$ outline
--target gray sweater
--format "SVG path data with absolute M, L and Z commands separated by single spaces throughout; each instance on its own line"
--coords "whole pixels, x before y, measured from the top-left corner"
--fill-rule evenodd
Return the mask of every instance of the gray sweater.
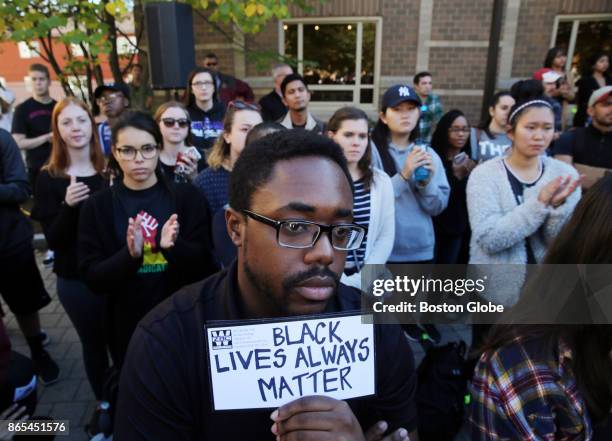
M 432 218 L 442 212 L 447 207 L 450 189 L 441 159 L 431 148 L 426 148 L 433 158 L 435 171 L 429 183 L 423 187 L 418 186 L 412 177 L 407 183 L 398 173 L 391 177 L 395 200 L 395 237 L 393 250 L 389 258 L 390 262 L 424 261 L 433 259 L 434 255 L 435 237 Z M 389 151 L 395 163 L 397 170 L 402 170 L 407 156 L 415 146 L 414 142 L 404 150 L 400 150 L 390 143 Z M 372 153 L 372 160 L 375 167 L 383 169 L 382 161 L 377 149 L 373 144 Z
M 573 211 L 581 196 L 580 187 L 570 195 L 564 204 L 557 208 L 546 206 L 538 200 L 539 191 L 556 177 L 570 175 L 574 180 L 579 176 L 574 168 L 562 162 L 542 155 L 544 170 L 542 176 L 533 187 L 526 188 L 523 195 L 524 201 L 520 206 L 517 203 L 501 157 L 492 159 L 481 164 L 472 171 L 467 184 L 467 203 L 472 234 L 470 246 L 470 264 L 509 264 L 495 270 L 495 274 L 489 276 L 490 283 L 487 292 L 491 294 L 490 299 L 508 305 L 514 304 L 518 297 L 518 290 L 523 283 L 527 258 L 526 240 L 528 240 L 538 263 L 542 260 L 550 243 L 556 236 Z

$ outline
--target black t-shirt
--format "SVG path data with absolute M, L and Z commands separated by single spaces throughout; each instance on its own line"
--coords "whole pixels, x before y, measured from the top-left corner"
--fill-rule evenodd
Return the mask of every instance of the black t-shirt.
M 28 138 L 34 138 L 51 132 L 51 117 L 56 101 L 52 99 L 50 103 L 44 104 L 37 101 L 33 98 L 30 98 L 25 101 L 16 107 L 13 118 L 12 129 L 12 133 L 24 134 Z M 41 168 L 50 156 L 51 143 L 47 142 L 40 146 L 26 151 L 26 156 L 28 167 L 37 170 Z
M 223 130 L 223 120 L 225 113 L 225 104 L 215 101 L 212 108 L 208 111 L 204 111 L 198 107 L 195 103 L 188 107 L 188 111 L 191 119 L 191 134 L 194 145 L 200 150 L 209 149 L 221 134 Z
M 115 223 L 115 228 L 118 240 L 125 240 L 129 217 L 135 219 L 139 213 L 143 220 L 142 225 L 145 232 L 145 259 L 143 263 L 143 268 L 147 263 L 147 250 L 157 255 L 163 225 L 175 210 L 173 198 L 165 183 L 159 181 L 153 186 L 144 190 L 132 190 L 126 187 L 122 182 L 118 182 L 113 188 L 113 204 Z M 142 271 L 147 274 L 151 271 Z
M 244 319 L 243 308 L 237 282 L 237 271 L 235 261 L 230 267 L 203 281 L 183 289 L 159 305 L 142 320 L 134 333 L 121 375 L 119 399 L 114 432 L 117 440 L 138 441 L 142 440 L 203 441 L 213 440 L 272 441 L 270 411 L 265 409 L 218 412 L 212 411 L 204 326 L 208 321 Z M 382 418 L 389 423 L 390 430 L 403 427 L 409 431 L 416 430 L 416 408 L 415 404 L 416 378 L 412 353 L 399 325 L 376 325 L 376 376 L 377 396 L 346 400 L 364 430 Z M 360 293 L 354 289 L 341 284 L 338 293 L 329 303 L 325 312 L 354 311 L 360 309 Z
M 521 205 L 524 201 L 523 196 L 525 188 L 533 187 L 541 178 L 544 172 L 544 165 L 542 162 L 539 176 L 533 181 L 528 183 L 520 180 L 517 178 L 504 161 L 504 166 L 506 170 L 508 179 L 515 197 L 517 204 Z M 533 264 L 538 263 L 528 238 L 525 239 L 527 252 L 527 264 Z
M 570 155 L 575 163 L 595 167 L 608 169 L 612 169 L 612 132 L 604 133 L 601 132 L 591 125 L 585 128 L 578 128 L 572 131 L 564 133 L 555 143 L 554 155 Z
M 67 188 L 70 184 L 70 177 L 51 177 L 47 171 L 43 169 L 37 180 L 36 194 L 32 211 L 32 218 L 41 222 L 49 248 L 54 250 L 55 254 L 53 269 L 57 275 L 66 278 L 78 278 L 77 261 L 77 233 L 79 214 L 82 203 L 73 208 L 64 203 Z M 77 177 L 77 181 L 86 184 L 90 190 L 90 196 L 106 186 L 106 182 L 100 174 L 87 177 Z

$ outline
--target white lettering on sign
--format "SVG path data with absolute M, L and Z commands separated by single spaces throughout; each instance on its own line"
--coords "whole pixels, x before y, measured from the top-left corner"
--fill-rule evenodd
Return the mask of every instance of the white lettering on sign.
M 319 317 L 307 320 L 224 325 L 216 323 L 206 329 L 209 366 L 213 398 L 214 410 L 269 408 L 277 407 L 301 397 L 311 395 L 323 395 L 342 400 L 375 394 L 375 360 L 374 327 L 370 320 L 363 320 L 361 315 Z

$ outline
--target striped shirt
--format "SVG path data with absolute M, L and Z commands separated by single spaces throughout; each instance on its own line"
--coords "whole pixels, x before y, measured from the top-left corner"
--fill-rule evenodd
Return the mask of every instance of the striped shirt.
M 366 190 L 364 181 L 361 179 L 354 182 L 354 187 L 355 191 L 354 196 L 354 204 L 353 208 L 354 214 L 354 222 L 359 225 L 367 228 L 369 226 L 370 218 L 370 190 Z M 354 269 L 361 268 L 364 264 L 367 236 L 367 232 L 359 249 L 354 251 L 349 251 L 347 254 L 345 269 Z

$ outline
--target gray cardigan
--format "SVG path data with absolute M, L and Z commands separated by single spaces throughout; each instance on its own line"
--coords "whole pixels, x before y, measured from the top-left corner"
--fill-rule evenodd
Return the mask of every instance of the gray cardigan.
M 499 157 L 482 163 L 473 170 L 467 183 L 467 205 L 472 234 L 470 246 L 470 264 L 526 264 L 527 258 L 526 239 L 530 243 L 537 261 L 542 260 L 550 244 L 572 213 L 581 196 L 580 187 L 570 195 L 564 204 L 557 208 L 546 206 L 537 200 L 540 190 L 556 177 L 570 175 L 574 180 L 579 176 L 574 168 L 558 160 L 548 157 L 542 157 L 544 168 L 543 175 L 533 187 L 526 188 L 524 192 L 524 203 L 518 206 L 503 163 L 503 158 Z M 489 278 L 497 288 L 506 287 L 501 291 L 492 289 L 488 286 L 489 298 L 508 305 L 513 304 L 518 297 L 518 291 L 524 279 L 525 267 L 521 265 L 507 266 L 495 272 L 495 282 Z

